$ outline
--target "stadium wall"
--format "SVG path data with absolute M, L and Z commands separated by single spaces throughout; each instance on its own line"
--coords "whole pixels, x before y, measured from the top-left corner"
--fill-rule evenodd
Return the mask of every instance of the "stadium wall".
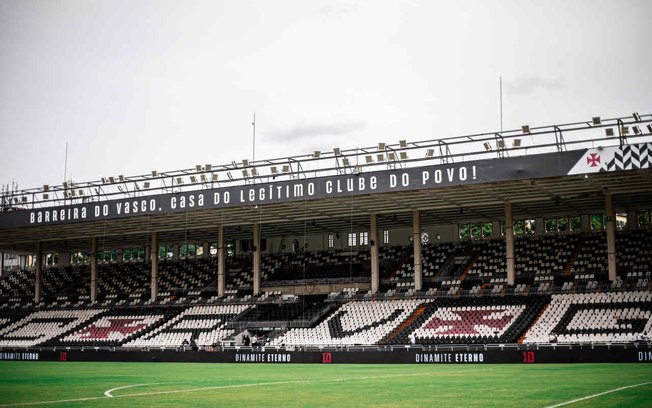
M 652 346 L 635 346 L 622 348 L 573 346 L 565 349 L 553 348 L 540 349 L 452 350 L 429 351 L 423 350 L 375 350 L 353 351 L 334 350 L 298 351 L 277 350 L 272 348 L 253 350 L 234 349 L 214 352 L 202 351 L 176 351 L 172 350 L 142 351 L 70 350 L 33 350 L 29 351 L 11 350 L 0 351 L 0 360 L 24 361 L 97 362 L 182 362 L 205 363 L 269 363 L 286 364 L 290 363 L 309 364 L 475 364 L 534 364 L 557 363 L 652 363 Z

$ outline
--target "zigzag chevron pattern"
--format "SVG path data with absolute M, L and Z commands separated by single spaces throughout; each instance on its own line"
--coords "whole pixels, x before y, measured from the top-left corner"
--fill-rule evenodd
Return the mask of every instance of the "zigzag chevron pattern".
M 606 171 L 631 170 L 650 168 L 650 164 L 652 161 L 651 152 L 652 154 L 652 144 L 643 144 L 639 145 L 629 145 L 620 147 L 615 153 L 613 158 L 605 167 L 600 170 L 601 172 Z

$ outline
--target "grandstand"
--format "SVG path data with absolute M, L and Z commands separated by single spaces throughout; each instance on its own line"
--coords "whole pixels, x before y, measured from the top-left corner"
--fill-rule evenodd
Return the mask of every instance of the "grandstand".
M 4 350 L 38 350 L 42 359 L 69 359 L 197 361 L 259 361 L 266 348 L 286 352 L 297 362 L 419 362 L 429 353 L 445 350 L 486 353 L 462 362 L 523 362 L 519 351 L 543 351 L 537 362 L 582 361 L 649 361 L 652 330 L 652 157 L 652 114 L 609 119 L 594 117 L 590 121 L 444 139 L 323 152 L 298 157 L 216 165 L 137 176 L 111 176 L 95 181 L 11 192 L 1 198 L 0 251 L 19 259 L 20 268 L 4 268 L 0 283 L 0 348 Z M 191 344 L 206 353 L 187 354 Z M 619 350 L 606 356 L 604 348 Z

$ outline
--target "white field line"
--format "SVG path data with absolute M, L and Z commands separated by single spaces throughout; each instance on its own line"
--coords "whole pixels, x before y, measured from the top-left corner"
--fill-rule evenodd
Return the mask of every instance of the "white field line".
M 138 387 L 152 385 L 171 384 L 175 382 L 157 382 L 155 383 L 135 384 L 110 389 L 104 392 L 104 395 L 109 398 L 115 397 L 111 393 L 118 390 L 120 390 L 129 388 Z
M 643 383 L 626 386 L 621 387 L 609 390 L 599 393 L 583 397 L 549 406 L 545 408 L 555 408 L 563 406 L 572 404 L 578 402 L 594 398 L 604 395 L 628 389 L 642 386 L 652 384 L 652 381 Z
M 97 400 L 111 398 L 126 398 L 148 396 L 163 395 L 181 393 L 196 392 L 214 390 L 266 386 L 297 384 L 322 383 L 334 382 L 357 381 L 375 379 L 393 378 L 417 376 L 440 376 L 460 374 L 465 374 L 471 372 L 484 372 L 491 371 L 491 369 L 484 369 L 482 370 L 473 370 L 430 374 L 416 373 L 403 374 L 380 376 L 373 376 L 327 379 L 301 380 L 280 381 L 272 382 L 242 384 L 215 386 L 175 390 L 136 393 L 113 396 L 106 396 L 107 392 L 117 390 L 118 388 L 107 390 L 103 396 L 81 398 L 20 403 L 0 405 L 0 407 L 26 406 L 43 405 L 59 404 L 71 402 L 80 402 Z M 141 384 L 131 385 L 119 388 L 125 388 L 157 384 L 155 382 L 150 384 Z

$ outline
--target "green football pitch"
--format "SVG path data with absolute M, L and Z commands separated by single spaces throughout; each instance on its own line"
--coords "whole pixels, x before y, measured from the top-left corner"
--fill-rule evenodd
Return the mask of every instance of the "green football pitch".
M 548 407 L 552 406 L 591 407 L 652 407 L 652 364 L 502 365 L 317 365 L 145 363 L 0 362 L 0 406 L 157 407 L 207 406 L 242 407 L 256 406 L 261 407 L 345 407 L 352 406 L 369 407 L 473 407 Z

